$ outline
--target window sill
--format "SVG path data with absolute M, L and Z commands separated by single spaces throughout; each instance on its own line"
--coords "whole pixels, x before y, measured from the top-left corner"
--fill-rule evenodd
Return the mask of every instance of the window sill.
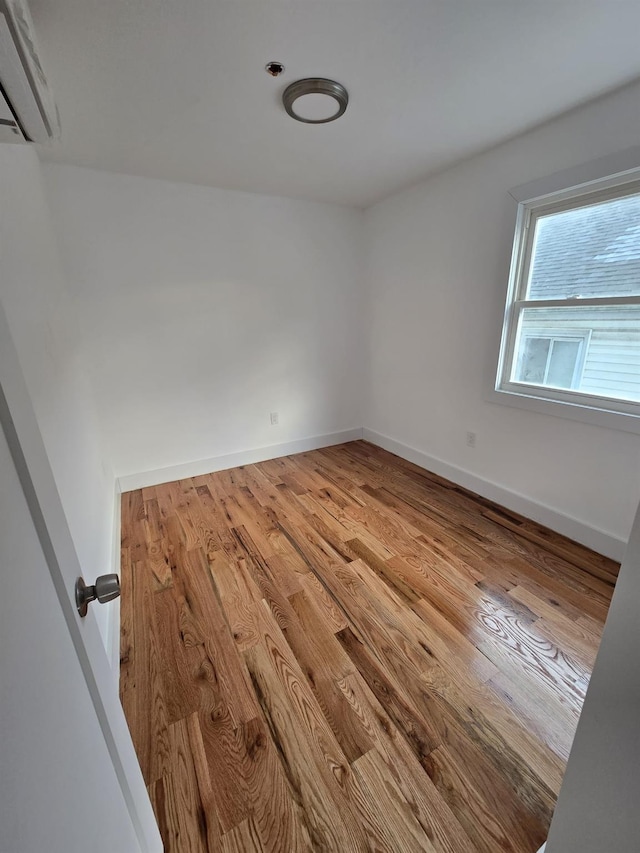
M 640 416 L 636 415 L 589 407 L 569 402 L 551 400 L 511 391 L 492 389 L 488 397 L 489 402 L 505 405 L 539 413 L 568 419 L 592 425 L 636 434 L 640 434 Z

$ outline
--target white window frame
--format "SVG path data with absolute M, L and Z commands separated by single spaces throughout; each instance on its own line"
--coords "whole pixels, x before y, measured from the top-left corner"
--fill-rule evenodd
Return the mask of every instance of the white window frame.
M 511 191 L 518 204 L 508 289 L 496 378 L 492 401 L 632 432 L 640 433 L 640 403 L 617 398 L 588 394 L 574 389 L 559 389 L 511 380 L 512 366 L 516 353 L 519 314 L 526 308 L 640 304 L 640 296 L 604 297 L 564 300 L 526 300 L 526 292 L 536 219 L 540 216 L 584 206 L 640 192 L 640 145 L 628 151 L 533 182 Z

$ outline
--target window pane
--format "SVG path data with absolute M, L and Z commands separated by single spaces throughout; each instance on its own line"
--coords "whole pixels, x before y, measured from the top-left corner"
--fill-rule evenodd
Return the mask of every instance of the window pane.
M 557 308 L 527 308 L 521 312 L 511 381 L 523 382 L 550 387 L 571 388 L 584 393 L 640 402 L 640 305 L 595 307 L 577 305 Z M 544 373 L 541 378 L 540 362 L 544 348 L 540 341 L 545 339 L 549 342 Z
M 551 338 L 529 337 L 523 338 L 523 343 L 518 361 L 518 372 L 517 370 L 518 381 L 533 383 L 538 384 L 542 384 L 545 377 L 550 346 L 551 342 Z
M 573 384 L 573 379 L 577 366 L 582 342 L 573 340 L 554 340 L 549 361 L 546 384 L 556 387 L 571 388 Z
M 576 209 L 539 217 L 536 222 L 532 256 L 526 299 L 555 299 L 577 297 L 640 295 L 640 193 Z

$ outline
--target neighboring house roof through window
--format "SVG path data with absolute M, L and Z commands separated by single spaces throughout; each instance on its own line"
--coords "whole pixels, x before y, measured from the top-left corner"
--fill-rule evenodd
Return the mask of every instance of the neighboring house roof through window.
M 636 294 L 640 280 L 640 196 L 628 196 L 616 200 L 565 211 L 561 215 L 548 218 L 541 217 L 538 223 L 535 251 L 535 259 L 530 280 L 528 299 L 551 299 L 575 296 L 587 297 L 608 292 L 613 284 L 617 295 Z

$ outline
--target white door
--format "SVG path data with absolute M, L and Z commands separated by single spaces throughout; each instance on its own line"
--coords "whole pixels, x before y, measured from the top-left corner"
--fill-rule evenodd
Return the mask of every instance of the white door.
M 162 845 L 118 697 L 116 685 L 94 621 L 81 621 L 73 605 L 73 585 L 79 566 L 13 346 L 0 309 L 0 853 L 158 853 Z

